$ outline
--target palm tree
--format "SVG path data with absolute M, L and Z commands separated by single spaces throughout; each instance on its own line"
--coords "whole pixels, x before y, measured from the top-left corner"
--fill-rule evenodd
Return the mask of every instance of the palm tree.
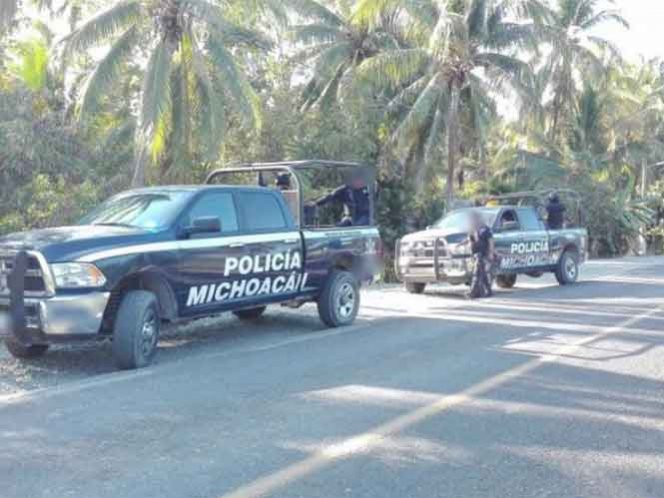
M 248 126 L 260 126 L 260 110 L 259 99 L 235 59 L 233 48 L 268 49 L 270 42 L 255 31 L 242 26 L 232 20 L 234 2 L 224 2 L 221 7 L 209 0 L 118 0 L 107 10 L 85 21 L 65 39 L 65 55 L 84 52 L 95 46 L 111 46 L 96 64 L 85 85 L 79 103 L 80 115 L 83 119 L 98 110 L 110 88 L 127 73 L 123 70 L 130 60 L 142 67 L 142 80 L 136 137 L 137 154 L 132 183 L 139 186 L 145 182 L 146 166 L 150 159 L 154 162 L 168 151 L 171 168 L 189 162 L 196 149 L 208 160 L 216 160 L 220 151 L 220 143 L 225 126 L 226 102 L 232 104 Z
M 369 22 L 386 9 L 401 8 L 402 24 L 411 26 L 412 47 L 389 50 L 367 61 L 359 68 L 360 78 L 379 87 L 390 86 L 396 93 L 388 107 L 392 109 L 406 109 L 399 118 L 399 124 L 394 134 L 396 142 L 412 157 L 421 154 L 426 163 L 435 152 L 447 148 L 446 200 L 449 207 L 454 201 L 454 183 L 459 153 L 459 132 L 464 112 L 469 113 L 468 122 L 474 122 L 473 116 L 480 116 L 493 90 L 504 90 L 507 86 L 525 93 L 531 72 L 529 66 L 516 55 L 517 49 L 530 47 L 533 31 L 531 24 L 507 20 L 516 13 L 510 0 L 455 0 L 448 2 L 433 0 L 361 0 L 357 10 L 357 18 Z M 424 175 L 420 168 L 419 185 L 423 184 Z M 446 145 L 441 144 L 446 136 Z
M 366 23 L 355 22 L 353 9 L 348 2 L 341 0 L 332 1 L 329 7 L 314 0 L 285 0 L 285 5 L 289 7 L 297 17 L 310 22 L 306 24 L 292 26 L 290 32 L 292 41 L 302 48 L 297 57 L 311 64 L 309 70 L 311 74 L 303 93 L 303 110 L 318 104 L 324 107 L 336 101 L 344 81 L 350 81 L 353 70 L 366 60 L 376 55 L 381 48 L 399 45 L 391 25 L 392 16 L 382 16 L 381 26 L 371 27 Z
M 582 90 L 577 82 L 584 80 L 581 76 L 589 73 L 597 79 L 604 71 L 606 66 L 601 54 L 607 51 L 615 57 L 620 51 L 609 41 L 593 34 L 593 30 L 610 20 L 628 28 L 628 24 L 618 11 L 609 9 L 600 9 L 601 0 L 556 0 L 553 8 L 545 6 L 546 12 L 540 19 L 540 39 L 549 44 L 549 50 L 542 64 L 542 78 L 549 82 L 548 89 L 552 94 L 550 105 L 551 119 L 549 131 L 551 139 L 564 139 L 563 128 L 568 125 L 578 93 Z

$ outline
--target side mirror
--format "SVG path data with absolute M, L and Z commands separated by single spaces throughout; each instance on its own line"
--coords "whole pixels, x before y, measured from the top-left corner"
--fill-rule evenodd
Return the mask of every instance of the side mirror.
M 212 234 L 221 233 L 222 228 L 220 219 L 217 217 L 202 217 L 194 219 L 191 226 L 184 229 L 184 235 L 188 236 L 202 234 Z
M 506 221 L 501 224 L 500 231 L 505 232 L 513 231 L 517 231 L 519 230 L 519 226 L 518 222 L 514 221 Z

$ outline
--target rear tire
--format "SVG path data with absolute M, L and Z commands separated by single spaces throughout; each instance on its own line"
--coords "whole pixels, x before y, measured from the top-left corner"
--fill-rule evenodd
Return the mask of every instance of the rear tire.
M 234 311 L 233 314 L 241 320 L 246 321 L 256 320 L 262 316 L 266 310 L 266 306 L 257 307 L 253 308 Z
M 410 282 L 405 283 L 405 287 L 408 293 L 413 294 L 419 295 L 424 293 L 426 288 L 426 284 L 422 283 Z
M 318 300 L 318 310 L 321 321 L 329 327 L 338 327 L 350 325 L 355 321 L 359 310 L 360 302 L 360 289 L 358 281 L 352 273 L 345 271 L 340 271 L 336 270 L 330 274 Z
M 5 346 L 8 351 L 14 358 L 21 359 L 34 359 L 43 356 L 49 348 L 49 345 L 45 344 L 36 344 L 25 346 L 19 341 L 12 337 L 5 338 Z
M 498 275 L 496 278 L 496 283 L 498 287 L 505 289 L 511 289 L 515 286 L 517 279 L 517 274 L 511 274 L 509 275 Z
M 116 316 L 114 328 L 112 349 L 116 366 L 121 369 L 135 369 L 148 366 L 153 360 L 156 354 L 160 325 L 159 307 L 156 296 L 152 292 L 142 291 L 131 291 L 124 296 Z
M 557 280 L 560 285 L 570 285 L 577 282 L 579 276 L 578 255 L 575 251 L 566 250 L 562 255 L 556 268 L 555 275 Z

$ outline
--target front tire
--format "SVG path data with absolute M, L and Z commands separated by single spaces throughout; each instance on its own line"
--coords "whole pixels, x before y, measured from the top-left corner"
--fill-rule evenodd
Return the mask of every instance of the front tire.
M 515 286 L 517 279 L 517 274 L 511 274 L 509 275 L 498 275 L 496 278 L 496 283 L 500 288 L 505 289 L 511 289 Z
M 24 360 L 35 359 L 44 355 L 50 347 L 46 344 L 35 344 L 26 346 L 16 339 L 12 337 L 5 338 L 5 346 L 9 353 L 15 358 Z
M 112 347 L 114 359 L 117 367 L 121 369 L 135 369 L 148 366 L 153 360 L 156 354 L 160 325 L 159 307 L 156 296 L 152 292 L 142 291 L 131 291 L 124 296 L 116 316 L 113 335 L 113 343 Z
M 408 293 L 413 294 L 419 295 L 424 293 L 426 288 L 426 284 L 422 283 L 412 282 L 406 282 L 405 287 Z
M 359 283 L 352 273 L 345 271 L 333 271 L 329 276 L 321 294 L 318 300 L 318 310 L 321 321 L 329 327 L 337 327 L 346 326 L 352 324 L 355 320 L 359 311 L 360 301 L 360 292 Z
M 241 320 L 246 321 L 256 320 L 262 316 L 266 310 L 266 306 L 257 307 L 253 308 L 234 311 L 233 314 Z
M 555 275 L 557 280 L 560 285 L 570 285 L 577 282 L 579 275 L 578 256 L 576 252 L 568 250 L 563 253 L 555 270 Z

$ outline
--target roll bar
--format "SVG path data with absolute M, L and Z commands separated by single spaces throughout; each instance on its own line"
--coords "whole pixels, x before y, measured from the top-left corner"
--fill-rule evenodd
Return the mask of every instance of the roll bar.
M 559 189 L 548 189 L 532 191 L 527 191 L 498 195 L 488 196 L 483 199 L 481 204 L 486 205 L 493 202 L 499 205 L 533 205 L 537 208 L 543 205 L 542 200 L 547 198 L 552 193 L 560 194 L 572 200 L 576 205 L 576 213 L 579 224 L 584 224 L 584 219 L 582 207 L 582 197 L 577 191 L 570 189 L 563 188 Z M 534 203 L 527 202 L 534 199 Z
M 323 160 L 303 160 L 299 161 L 290 161 L 255 163 L 239 163 L 223 168 L 212 171 L 205 180 L 205 184 L 211 184 L 221 178 L 235 174 L 258 173 L 289 173 L 296 189 L 298 210 L 296 223 L 304 227 L 304 199 L 302 193 L 302 187 L 304 183 L 300 175 L 307 170 L 324 169 L 359 169 L 364 171 L 367 176 L 367 184 L 370 194 L 370 223 L 374 225 L 375 213 L 375 193 L 376 187 L 375 183 L 376 173 L 375 168 L 355 162 L 350 162 Z

